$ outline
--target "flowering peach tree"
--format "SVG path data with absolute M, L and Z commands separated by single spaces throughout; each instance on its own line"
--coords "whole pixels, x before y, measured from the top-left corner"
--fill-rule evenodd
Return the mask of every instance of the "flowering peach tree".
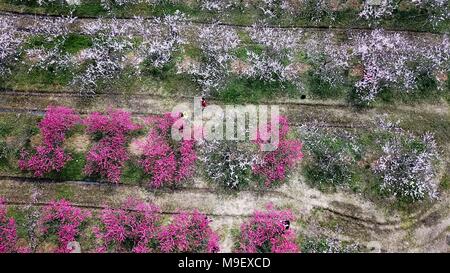
M 265 181 L 265 185 L 269 186 L 276 182 L 279 182 L 285 180 L 289 171 L 303 158 L 302 149 L 302 143 L 298 140 L 288 138 L 289 128 L 287 117 L 281 116 L 279 118 L 279 141 L 278 145 L 274 151 L 261 151 L 260 160 L 253 167 L 253 172 L 256 174 L 261 176 Z M 259 133 L 256 143 L 261 147 L 267 143 L 266 137 Z M 271 128 L 270 124 L 268 124 L 268 132 L 270 135 Z
M 90 212 L 82 210 L 71 205 L 71 203 L 63 199 L 57 201 L 53 201 L 43 209 L 41 217 L 39 221 L 40 231 L 44 238 L 48 238 L 50 236 L 56 236 L 58 239 L 58 246 L 55 252 L 66 253 L 71 251 L 68 246 L 69 243 L 77 240 L 81 234 L 83 229 L 83 225 L 86 223 L 86 219 L 91 216 Z
M 158 235 L 159 243 L 159 250 L 162 252 L 172 253 L 177 252 L 214 253 L 219 251 L 219 237 L 209 226 L 210 221 L 207 216 L 195 210 L 192 212 L 179 212 L 179 214 L 175 215 L 170 224 L 162 228 Z
M 114 110 L 110 109 L 107 114 L 103 114 L 96 112 L 92 113 L 83 121 L 87 128 L 88 133 L 98 140 L 92 147 L 88 153 L 87 158 L 87 163 L 85 167 L 85 173 L 89 175 L 99 174 L 104 177 L 109 181 L 115 183 L 119 183 L 122 172 L 122 168 L 129 157 L 126 149 L 127 137 L 130 133 L 141 127 L 133 123 L 130 113 L 120 110 Z
M 295 242 L 295 234 L 290 227 L 290 224 L 294 219 L 292 212 L 288 210 L 276 210 L 269 204 L 267 211 L 255 211 L 248 221 L 244 222 L 241 226 L 240 233 L 236 247 L 234 251 L 242 253 L 292 253 L 299 252 L 299 248 Z
M 140 164 L 144 170 L 145 173 L 151 176 L 150 186 L 154 188 L 159 188 L 163 186 L 176 186 L 192 176 L 194 173 L 197 156 L 195 149 L 195 142 L 192 140 L 186 140 L 176 141 L 171 138 L 171 129 L 177 119 L 180 118 L 180 114 L 167 113 L 162 116 L 152 117 L 148 120 L 152 127 L 145 141 L 141 144 L 143 154 L 140 160 Z M 181 125 L 179 131 L 183 130 Z
M 62 146 L 66 135 L 74 126 L 80 122 L 80 118 L 72 109 L 64 107 L 57 107 L 51 106 L 47 108 L 45 118 L 40 122 L 39 126 L 42 139 L 42 144 L 36 147 L 35 151 L 31 155 L 26 151 L 22 151 L 19 162 L 18 162 L 20 169 L 34 172 L 34 175 L 39 177 L 54 171 L 61 171 L 67 162 L 71 159 L 70 155 L 66 154 Z
M 16 223 L 14 219 L 7 216 L 7 211 L 6 207 L 2 198 L 0 198 L 0 253 L 8 253 L 17 252 L 17 238 Z
M 123 204 L 121 208 L 107 208 L 102 211 L 100 217 L 101 225 L 94 228 L 94 232 L 101 246 L 96 250 L 99 252 L 126 252 L 143 253 L 154 252 L 157 237 L 159 229 L 160 215 L 160 210 L 157 206 L 131 199 L 129 199 Z

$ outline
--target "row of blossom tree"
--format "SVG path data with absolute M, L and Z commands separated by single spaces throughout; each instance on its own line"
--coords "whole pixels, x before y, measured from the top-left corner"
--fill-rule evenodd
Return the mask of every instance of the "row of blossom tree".
M 89 176 L 98 175 L 114 183 L 119 183 L 124 165 L 129 158 L 128 151 L 126 146 L 132 132 L 144 127 L 133 122 L 130 113 L 120 110 L 110 110 L 104 114 L 97 112 L 92 113 L 82 120 L 71 108 L 50 106 L 39 125 L 42 138 L 42 143 L 31 152 L 25 150 L 21 153 L 18 165 L 23 171 L 32 171 L 36 177 L 41 177 L 52 172 L 60 172 L 72 157 L 63 148 L 63 143 L 67 134 L 78 124 L 85 125 L 87 134 L 91 135 L 94 142 L 86 157 L 87 162 L 84 171 Z M 195 140 L 188 140 L 174 141 L 171 136 L 171 130 L 175 122 L 180 118 L 180 114 L 167 113 L 161 116 L 151 117 L 146 120 L 145 124 L 150 126 L 150 130 L 144 142 L 138 142 L 138 146 L 141 150 L 141 154 L 138 164 L 150 178 L 150 187 L 159 188 L 165 186 L 177 186 L 193 176 L 197 159 L 196 144 Z M 288 139 L 289 126 L 286 118 L 280 115 L 280 139 L 279 148 L 274 151 L 262 151 L 258 149 L 253 157 L 258 159 L 250 166 L 254 174 L 264 178 L 266 187 L 275 182 L 284 181 L 288 173 L 302 157 L 300 141 Z M 252 145 L 256 147 L 265 143 L 259 137 Z
M 358 103 L 366 104 L 374 101 L 380 92 L 386 89 L 393 89 L 399 92 L 411 93 L 418 90 L 422 78 L 427 77 L 435 81 L 438 89 L 442 90 L 447 88 L 450 58 L 450 43 L 447 35 L 409 35 L 405 33 L 395 33 L 378 29 L 369 32 L 352 30 L 346 35 L 335 32 L 314 32 L 297 29 L 280 29 L 257 25 L 237 31 L 234 27 L 217 24 L 197 26 L 192 26 L 183 14 L 175 13 L 155 20 L 133 19 L 123 21 L 118 19 L 87 21 L 80 21 L 68 16 L 37 21 L 26 32 L 17 23 L 18 19 L 13 17 L 0 18 L 0 75 L 8 75 L 8 70 L 19 61 L 33 69 L 46 69 L 52 71 L 69 71 L 72 75 L 71 86 L 83 93 L 95 92 L 99 82 L 114 80 L 128 67 L 139 76 L 147 65 L 155 69 L 161 69 L 165 66 L 175 64 L 176 73 L 186 75 L 197 83 L 203 94 L 215 94 L 224 90 L 229 82 L 234 78 L 282 83 L 282 87 L 294 85 L 301 92 L 309 90 L 307 82 L 309 73 L 336 88 L 349 85 L 348 90 Z M 74 54 L 64 51 L 65 41 L 76 25 L 77 33 L 89 36 L 93 45 Z M 29 39 L 36 36 L 43 37 L 50 46 L 27 46 Z M 199 49 L 200 57 L 190 56 L 183 50 L 190 47 Z
M 178 211 L 167 225 L 162 225 L 161 210 L 157 206 L 133 199 L 129 199 L 119 208 L 105 207 L 98 215 L 98 224 L 91 228 L 95 238 L 96 252 L 102 253 L 109 252 L 120 252 L 147 253 L 152 252 L 175 253 L 216 253 L 220 251 L 219 244 L 219 237 L 210 227 L 211 220 L 205 215 L 196 210 L 191 212 L 183 211 Z M 295 242 L 295 233 L 290 226 L 290 222 L 294 220 L 293 214 L 288 210 L 276 210 L 270 204 L 267 211 L 255 211 L 251 217 L 241 225 L 240 234 L 237 239 L 236 246 L 232 251 L 247 253 L 274 252 L 278 253 L 299 252 L 299 248 Z M 87 210 L 81 209 L 64 200 L 60 200 L 52 202 L 43 208 L 39 217 L 36 234 L 38 234 L 40 243 L 56 237 L 55 248 L 47 251 L 52 251 L 60 253 L 69 253 L 73 251 L 72 245 L 84 237 L 88 237 L 87 223 L 92 217 L 92 213 Z M 7 216 L 7 208 L 3 199 L 0 199 L 0 253 L 23 252 L 35 252 L 37 246 L 32 247 L 20 245 L 17 233 L 17 224 L 14 218 Z

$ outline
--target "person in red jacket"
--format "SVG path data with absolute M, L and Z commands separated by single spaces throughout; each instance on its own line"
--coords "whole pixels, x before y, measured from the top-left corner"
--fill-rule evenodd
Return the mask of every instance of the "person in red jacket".
M 207 104 L 207 103 L 204 97 L 202 97 L 201 102 L 202 108 L 206 108 Z

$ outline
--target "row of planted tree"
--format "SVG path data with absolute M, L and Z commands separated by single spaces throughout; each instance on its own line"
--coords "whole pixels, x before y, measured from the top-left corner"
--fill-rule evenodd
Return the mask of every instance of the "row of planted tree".
M 343 99 L 357 105 L 368 105 L 380 100 L 387 100 L 391 97 L 424 101 L 435 96 L 448 97 L 449 81 L 450 43 L 447 35 L 414 34 L 386 31 L 382 29 L 341 31 L 326 31 L 274 28 L 259 24 L 244 28 L 238 28 L 221 24 L 201 25 L 191 25 L 185 15 L 179 12 L 175 14 L 149 20 L 141 18 L 123 20 L 109 19 L 84 20 L 71 17 L 44 18 L 24 20 L 14 16 L 0 16 L 0 87 L 15 89 L 30 89 L 59 90 L 63 87 L 86 94 L 109 92 L 114 89 L 130 91 L 154 90 L 156 81 L 160 84 L 163 92 L 171 93 L 176 86 L 184 95 L 191 92 L 226 100 L 254 100 L 259 96 L 265 98 L 279 95 L 289 97 L 305 94 L 314 99 Z
M 369 131 L 352 132 L 345 130 L 331 129 L 325 124 L 315 123 L 302 125 L 298 130 L 290 129 L 287 118 L 280 115 L 278 119 L 279 147 L 271 152 L 261 148 L 272 141 L 260 133 L 255 140 L 208 140 L 204 138 L 196 138 L 176 140 L 172 137 L 173 127 L 178 133 L 209 134 L 205 128 L 198 129 L 180 113 L 171 113 L 143 118 L 139 124 L 134 122 L 130 113 L 120 110 L 110 110 L 105 113 L 94 112 L 82 119 L 74 110 L 64 107 L 49 107 L 44 117 L 39 124 L 40 134 L 27 140 L 10 159 L 11 164 L 18 165 L 22 171 L 30 171 L 36 177 L 58 178 L 64 180 L 76 180 L 88 178 L 115 183 L 127 182 L 126 177 L 132 174 L 134 183 L 148 182 L 148 186 L 153 189 L 181 187 L 201 173 L 215 185 L 227 189 L 240 190 L 246 188 L 269 188 L 285 182 L 305 153 L 302 168 L 302 176 L 307 183 L 324 191 L 337 187 L 349 187 L 356 192 L 367 189 L 369 196 L 386 199 L 392 196 L 408 203 L 427 199 L 437 200 L 441 181 L 445 185 L 446 176 L 441 176 L 442 155 L 432 133 L 417 135 L 382 117 L 374 123 Z M 86 140 L 82 151 L 74 149 L 72 143 L 79 142 L 73 135 L 83 136 Z M 75 168 L 70 164 L 82 158 Z M 267 123 L 267 133 L 271 132 L 271 123 Z M 64 175 L 69 168 L 73 175 Z M 6 173 L 14 172 L 12 168 Z
M 123 252 L 146 253 L 152 252 L 173 253 L 185 252 L 194 253 L 216 253 L 220 251 L 218 234 L 210 226 L 211 219 L 204 214 L 196 210 L 190 212 L 186 211 L 178 211 L 173 216 L 168 224 L 164 225 L 160 208 L 152 204 L 132 199 L 128 199 L 118 208 L 105 207 L 99 214 L 93 215 L 91 211 L 79 208 L 64 200 L 53 201 L 29 217 L 33 223 L 26 223 L 28 238 L 19 238 L 15 219 L 8 216 L 7 207 L 2 199 L 0 199 L 0 253 L 10 253 L 19 252 L 24 253 L 40 251 L 64 253 L 69 253 L 74 251 L 73 247 L 76 243 L 93 234 L 93 247 L 90 251 L 103 253 L 108 252 Z M 278 253 L 299 252 L 295 234 L 290 225 L 294 217 L 290 210 L 275 210 L 270 203 L 265 211 L 256 211 L 246 220 L 242 224 L 233 249 L 234 252 L 252 253 L 259 252 L 274 252 Z M 42 250 L 41 245 L 50 241 L 53 247 Z M 88 230 L 87 223 L 95 218 L 96 224 Z M 82 252 L 85 245 L 80 244 Z
M 86 164 L 84 171 L 86 175 L 101 178 L 113 183 L 119 183 L 124 165 L 129 159 L 129 152 L 127 146 L 132 133 L 143 129 L 147 124 L 150 128 L 145 139 L 135 143 L 141 154 L 138 164 L 149 177 L 149 185 L 153 188 L 159 188 L 164 186 L 177 187 L 194 175 L 197 160 L 196 141 L 183 139 L 179 142 L 172 139 L 172 127 L 176 126 L 182 132 L 184 123 L 180 113 L 168 113 L 161 116 L 153 116 L 145 119 L 143 126 L 133 122 L 130 113 L 120 110 L 110 110 L 104 114 L 97 112 L 92 113 L 83 119 L 70 108 L 62 107 L 48 107 L 46 114 L 39 124 L 42 143 L 29 151 L 24 149 L 21 153 L 19 163 L 20 169 L 33 172 L 34 176 L 41 177 L 53 172 L 60 172 L 71 158 L 70 154 L 64 149 L 63 144 L 68 133 L 77 125 L 83 125 L 93 142 L 86 156 Z M 247 142 L 255 148 L 251 159 L 246 160 L 246 167 L 252 170 L 253 174 L 264 180 L 266 186 L 284 180 L 289 170 L 293 168 L 303 155 L 301 151 L 302 146 L 300 141 L 288 138 L 289 128 L 287 119 L 279 115 L 279 148 L 273 151 L 264 151 L 258 147 L 267 143 L 260 134 L 255 141 Z M 201 145 L 209 146 L 214 145 L 215 141 L 208 142 L 201 140 Z M 181 118 L 182 123 L 175 124 Z

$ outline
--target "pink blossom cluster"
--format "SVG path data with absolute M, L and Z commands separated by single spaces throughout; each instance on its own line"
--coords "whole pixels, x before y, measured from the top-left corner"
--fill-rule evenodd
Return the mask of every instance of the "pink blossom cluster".
M 67 253 L 71 251 L 68 247 L 68 243 L 75 241 L 79 235 L 83 225 L 86 219 L 92 215 L 88 212 L 75 207 L 69 202 L 62 199 L 58 201 L 53 201 L 43 209 L 42 215 L 39 221 L 40 230 L 44 236 L 56 235 L 58 238 L 58 247 L 54 252 L 63 253 Z
M 195 163 L 197 159 L 194 140 L 183 140 L 179 142 L 173 141 L 171 137 L 171 129 L 175 122 L 180 118 L 180 114 L 167 113 L 160 117 L 153 117 L 149 118 L 149 123 L 153 126 L 145 141 L 141 146 L 143 154 L 140 163 L 145 172 L 151 176 L 150 187 L 159 188 L 166 185 L 174 186 L 179 184 L 194 174 Z M 183 125 L 180 125 L 179 129 L 182 133 Z
M 273 182 L 282 181 L 286 178 L 287 172 L 295 166 L 295 164 L 303 158 L 302 147 L 302 143 L 298 140 L 292 140 L 287 138 L 289 131 L 289 127 L 287 118 L 283 116 L 279 116 L 279 140 L 278 147 L 273 151 L 261 151 L 261 159 L 258 163 L 253 165 L 253 173 L 260 175 L 265 178 L 265 185 L 270 186 Z M 267 137 L 259 133 L 256 142 L 261 147 L 268 144 Z M 267 124 L 267 128 L 268 136 L 271 132 L 271 124 Z
M 130 199 L 125 202 L 122 208 L 117 209 L 109 208 L 104 209 L 100 215 L 102 226 L 94 228 L 94 232 L 101 245 L 96 251 L 103 253 L 106 252 L 123 252 L 146 253 L 154 251 L 154 243 L 159 229 L 160 215 L 159 217 L 160 210 L 157 206 L 143 202 Z
M 132 199 L 128 199 L 121 208 L 116 209 L 108 208 L 104 209 L 100 215 L 101 225 L 94 228 L 94 232 L 101 246 L 96 250 L 101 253 L 108 252 L 132 252 L 137 253 L 160 252 L 219 252 L 219 238 L 209 226 L 209 221 L 205 215 L 200 213 L 196 210 L 192 212 L 181 212 L 175 216 L 170 224 L 163 227 L 161 226 L 160 209 L 155 205 L 139 201 Z
M 17 239 L 16 224 L 14 218 L 7 218 L 7 212 L 6 207 L 4 204 L 4 200 L 0 197 L 0 253 L 8 253 L 17 252 Z
M 40 122 L 39 126 L 42 137 L 42 144 L 36 147 L 35 151 L 31 156 L 27 151 L 22 151 L 20 160 L 18 162 L 20 169 L 33 171 L 35 176 L 41 177 L 43 175 L 53 171 L 60 171 L 71 158 L 64 150 L 61 146 L 68 131 L 80 122 L 80 118 L 72 109 L 65 107 L 60 107 L 48 106 L 44 119 Z
M 184 252 L 207 253 L 215 253 L 219 251 L 219 238 L 217 234 L 213 232 L 209 225 L 209 221 L 206 215 L 205 215 L 195 210 L 192 213 L 188 212 L 181 212 L 175 216 L 170 224 L 162 228 L 158 236 L 160 251 L 165 253 Z
M 291 211 L 287 210 L 276 210 L 269 204 L 267 211 L 255 211 L 249 220 L 241 225 L 241 231 L 239 239 L 239 245 L 235 250 L 235 252 L 244 253 L 295 253 L 300 251 L 295 241 L 295 234 L 290 227 L 290 222 L 294 220 L 294 217 Z
M 99 174 L 106 178 L 110 181 L 116 183 L 120 181 L 123 166 L 128 159 L 127 148 L 126 150 L 127 135 L 133 131 L 137 130 L 141 127 L 133 123 L 130 113 L 120 110 L 109 110 L 107 114 L 103 114 L 96 112 L 89 115 L 84 121 L 88 133 L 100 139 L 97 143 L 95 143 L 88 153 L 87 158 L 87 163 L 85 167 L 85 173 L 88 175 Z

